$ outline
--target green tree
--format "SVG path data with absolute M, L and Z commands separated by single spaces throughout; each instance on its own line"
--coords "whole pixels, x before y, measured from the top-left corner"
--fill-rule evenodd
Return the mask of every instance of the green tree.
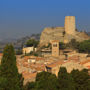
M 69 47 L 73 49 L 78 49 L 79 47 L 79 42 L 76 41 L 76 39 L 71 39 L 71 40 L 67 45 L 67 47 Z
M 39 43 L 40 42 L 34 39 L 31 39 L 27 41 L 26 44 L 27 47 L 31 47 L 32 46 L 37 47 Z
M 68 73 L 67 72 L 66 68 L 62 67 L 61 67 L 58 73 L 58 89 L 61 90 L 75 90 L 75 87 L 74 82 L 72 76 Z
M 16 59 L 14 49 L 12 45 L 6 45 L 5 50 L 4 48 L 3 56 L 1 61 L 0 72 L 0 90 L 21 90 L 23 86 L 23 80 L 22 75 L 18 73 L 18 70 L 16 64 Z
M 51 43 L 48 43 L 48 45 L 44 45 L 40 48 L 42 49 L 46 48 L 50 48 L 51 50 L 52 46 Z
M 62 42 L 60 42 L 59 45 L 60 49 L 62 49 L 62 50 L 66 48 L 66 45 Z
M 22 50 L 23 49 L 19 49 L 16 51 L 16 55 L 21 55 L 23 53 Z
M 75 85 L 75 89 L 78 90 L 90 90 L 90 77 L 88 73 L 88 70 L 84 69 L 81 71 L 77 70 L 73 70 L 71 73 L 74 80 Z
M 3 87 L 7 87 L 8 80 L 4 77 L 0 77 L 0 90 L 4 90 L 5 88 Z
M 82 42 L 79 44 L 79 52 L 83 52 L 82 53 L 84 52 L 85 53 L 90 53 L 90 40 L 86 40 Z
M 36 87 L 36 82 L 31 82 L 27 83 L 24 87 L 24 90 L 36 90 L 35 85 Z
M 36 90 L 58 90 L 57 87 L 57 82 L 58 84 L 57 79 L 57 77 L 55 75 L 48 72 L 40 72 L 42 73 L 38 73 L 36 77 L 36 82 L 37 82 L 36 86 Z

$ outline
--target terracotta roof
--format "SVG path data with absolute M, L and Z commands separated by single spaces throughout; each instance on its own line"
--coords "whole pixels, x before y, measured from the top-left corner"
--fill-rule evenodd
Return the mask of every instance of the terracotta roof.
M 90 66 L 87 66 L 88 69 L 90 69 Z
M 0 56 L 3 56 L 3 53 L 0 53 Z
M 90 60 L 87 60 L 82 62 L 79 64 L 83 64 L 82 65 L 87 63 L 90 62 Z
M 52 67 L 50 68 L 55 67 L 64 63 L 65 62 L 60 60 L 55 62 L 54 62 L 51 64 L 45 65 L 48 67 Z
M 69 56 L 68 59 L 69 60 L 79 61 L 79 56 Z
M 39 60 L 46 60 L 44 58 L 40 57 L 36 57 L 37 62 Z
M 36 56 L 25 56 L 24 58 L 25 60 L 31 58 L 36 58 Z
M 37 73 L 30 73 L 25 71 L 23 72 L 22 73 L 22 74 L 24 78 L 24 79 L 28 79 L 35 78 Z
M 35 69 L 37 71 L 44 71 L 45 69 L 45 65 L 43 64 L 30 64 L 30 68 L 33 69 Z

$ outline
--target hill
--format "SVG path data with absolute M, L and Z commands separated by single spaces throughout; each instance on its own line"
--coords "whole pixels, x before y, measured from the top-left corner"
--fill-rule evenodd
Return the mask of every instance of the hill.
M 40 34 L 31 34 L 33 35 L 23 37 L 18 39 L 9 39 L 0 41 L 0 52 L 2 52 L 4 47 L 5 47 L 6 44 L 11 44 L 9 43 L 13 44 L 14 47 L 17 51 L 17 49 L 21 49 L 22 47 L 26 42 L 28 40 L 34 38 L 32 39 L 39 40 L 40 38 Z

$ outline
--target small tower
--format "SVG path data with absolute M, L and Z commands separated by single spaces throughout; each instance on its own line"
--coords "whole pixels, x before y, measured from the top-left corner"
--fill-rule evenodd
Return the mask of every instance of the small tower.
M 58 40 L 54 40 L 50 43 L 52 43 L 52 56 L 57 57 L 59 56 L 59 41 Z
M 75 35 L 75 31 L 76 27 L 75 22 L 75 16 L 66 16 L 65 19 L 65 27 L 64 25 L 66 34 L 68 34 Z

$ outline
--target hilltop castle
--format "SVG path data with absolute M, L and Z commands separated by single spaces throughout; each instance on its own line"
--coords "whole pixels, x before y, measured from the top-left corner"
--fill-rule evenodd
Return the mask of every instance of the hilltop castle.
M 42 31 L 40 39 L 40 45 L 44 45 L 52 41 L 53 40 L 57 40 L 61 42 L 67 43 L 71 41 L 71 39 L 75 39 L 80 42 L 81 41 L 90 39 L 90 38 L 85 32 L 81 32 L 77 31 L 75 21 L 75 16 L 66 16 L 65 18 L 65 22 L 64 27 L 52 27 L 46 28 Z

